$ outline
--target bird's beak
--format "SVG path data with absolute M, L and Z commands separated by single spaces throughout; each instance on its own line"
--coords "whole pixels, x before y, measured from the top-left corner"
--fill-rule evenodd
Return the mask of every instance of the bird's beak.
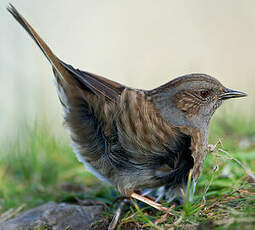
M 226 88 L 224 89 L 224 93 L 220 95 L 220 99 L 223 100 L 234 98 L 244 97 L 248 95 L 247 94 L 243 92 L 233 90 Z

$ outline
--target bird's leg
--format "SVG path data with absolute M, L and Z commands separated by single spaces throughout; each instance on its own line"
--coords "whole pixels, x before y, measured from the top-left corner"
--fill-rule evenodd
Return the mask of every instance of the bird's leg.
M 119 220 L 125 204 L 130 201 L 129 200 L 128 198 L 124 198 L 119 204 L 114 216 L 109 226 L 108 225 L 108 230 L 114 230 L 117 226 Z
M 155 207 L 154 208 L 163 212 L 167 212 L 165 211 L 169 210 L 165 207 L 164 207 L 160 204 L 146 197 L 143 197 L 143 196 L 133 192 L 134 193 L 131 193 L 130 197 L 131 197 L 138 200 L 143 202 L 151 206 L 151 207 Z

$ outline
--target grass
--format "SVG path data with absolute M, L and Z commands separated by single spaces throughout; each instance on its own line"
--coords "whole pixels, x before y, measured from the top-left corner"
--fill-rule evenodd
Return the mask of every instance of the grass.
M 255 229 L 255 180 L 249 176 L 236 160 L 255 172 L 255 124 L 249 119 L 243 119 L 223 113 L 213 120 L 210 129 L 210 143 L 215 144 L 220 137 L 223 144 L 220 148 L 226 150 L 229 155 L 221 151 L 216 151 L 208 154 L 203 171 L 198 183 L 193 204 L 187 198 L 183 206 L 176 207 L 171 204 L 163 204 L 170 209 L 168 214 L 163 214 L 145 205 L 138 204 L 134 202 L 127 208 L 117 229 L 249 229 Z M 113 215 L 117 205 L 111 205 L 113 201 L 118 195 L 112 188 L 102 184 L 92 175 L 84 170 L 83 165 L 78 162 L 69 144 L 54 137 L 47 124 L 36 124 L 32 127 L 22 127 L 18 137 L 1 145 L 0 154 L 0 222 L 11 217 L 22 210 L 37 206 L 48 201 L 58 201 L 75 202 L 86 199 L 91 199 L 106 203 L 107 207 L 102 219 L 91 226 L 92 229 L 104 229 Z

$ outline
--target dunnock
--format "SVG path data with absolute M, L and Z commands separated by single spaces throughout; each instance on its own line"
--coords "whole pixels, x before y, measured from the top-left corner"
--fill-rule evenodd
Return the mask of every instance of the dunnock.
M 208 125 L 213 114 L 223 101 L 230 98 L 245 97 L 245 93 L 228 89 L 213 77 L 203 74 L 190 74 L 179 77 L 153 90 L 134 89 L 94 74 L 76 69 L 57 58 L 46 44 L 29 24 L 11 4 L 7 9 L 30 35 L 48 59 L 52 66 L 55 78 L 59 98 L 64 110 L 64 120 L 70 132 L 74 150 L 78 158 L 86 167 L 90 171 L 99 178 L 112 184 L 125 196 L 138 198 L 160 210 L 166 210 L 161 205 L 134 192 L 146 189 L 158 189 L 159 198 L 165 197 L 169 201 L 181 195 L 181 190 L 186 190 L 187 178 L 192 168 L 192 182 L 194 186 L 200 174 L 206 155 L 208 140 Z

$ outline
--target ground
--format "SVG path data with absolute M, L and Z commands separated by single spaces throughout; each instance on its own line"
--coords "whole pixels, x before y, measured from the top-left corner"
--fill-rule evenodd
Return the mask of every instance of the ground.
M 210 143 L 215 144 L 220 138 L 223 144 L 214 152 L 208 154 L 202 174 L 199 180 L 193 203 L 186 201 L 183 206 L 172 206 L 173 204 L 162 203 L 170 209 L 167 215 L 132 200 L 131 206 L 127 206 L 117 229 L 240 229 L 255 229 L 255 178 L 251 175 L 255 170 L 255 125 L 251 119 L 238 118 L 224 112 L 211 122 L 210 129 Z M 83 165 L 77 161 L 68 142 L 64 141 L 52 134 L 46 123 L 26 126 L 21 128 L 18 137 L 1 144 L 0 155 L 0 222 L 14 216 L 21 211 L 34 207 L 49 201 L 62 201 L 76 203 L 88 202 L 92 200 L 105 204 L 105 211 L 101 219 L 91 225 L 91 229 L 105 229 L 117 207 L 113 202 L 119 194 L 112 188 L 101 183 L 92 175 L 84 170 Z

